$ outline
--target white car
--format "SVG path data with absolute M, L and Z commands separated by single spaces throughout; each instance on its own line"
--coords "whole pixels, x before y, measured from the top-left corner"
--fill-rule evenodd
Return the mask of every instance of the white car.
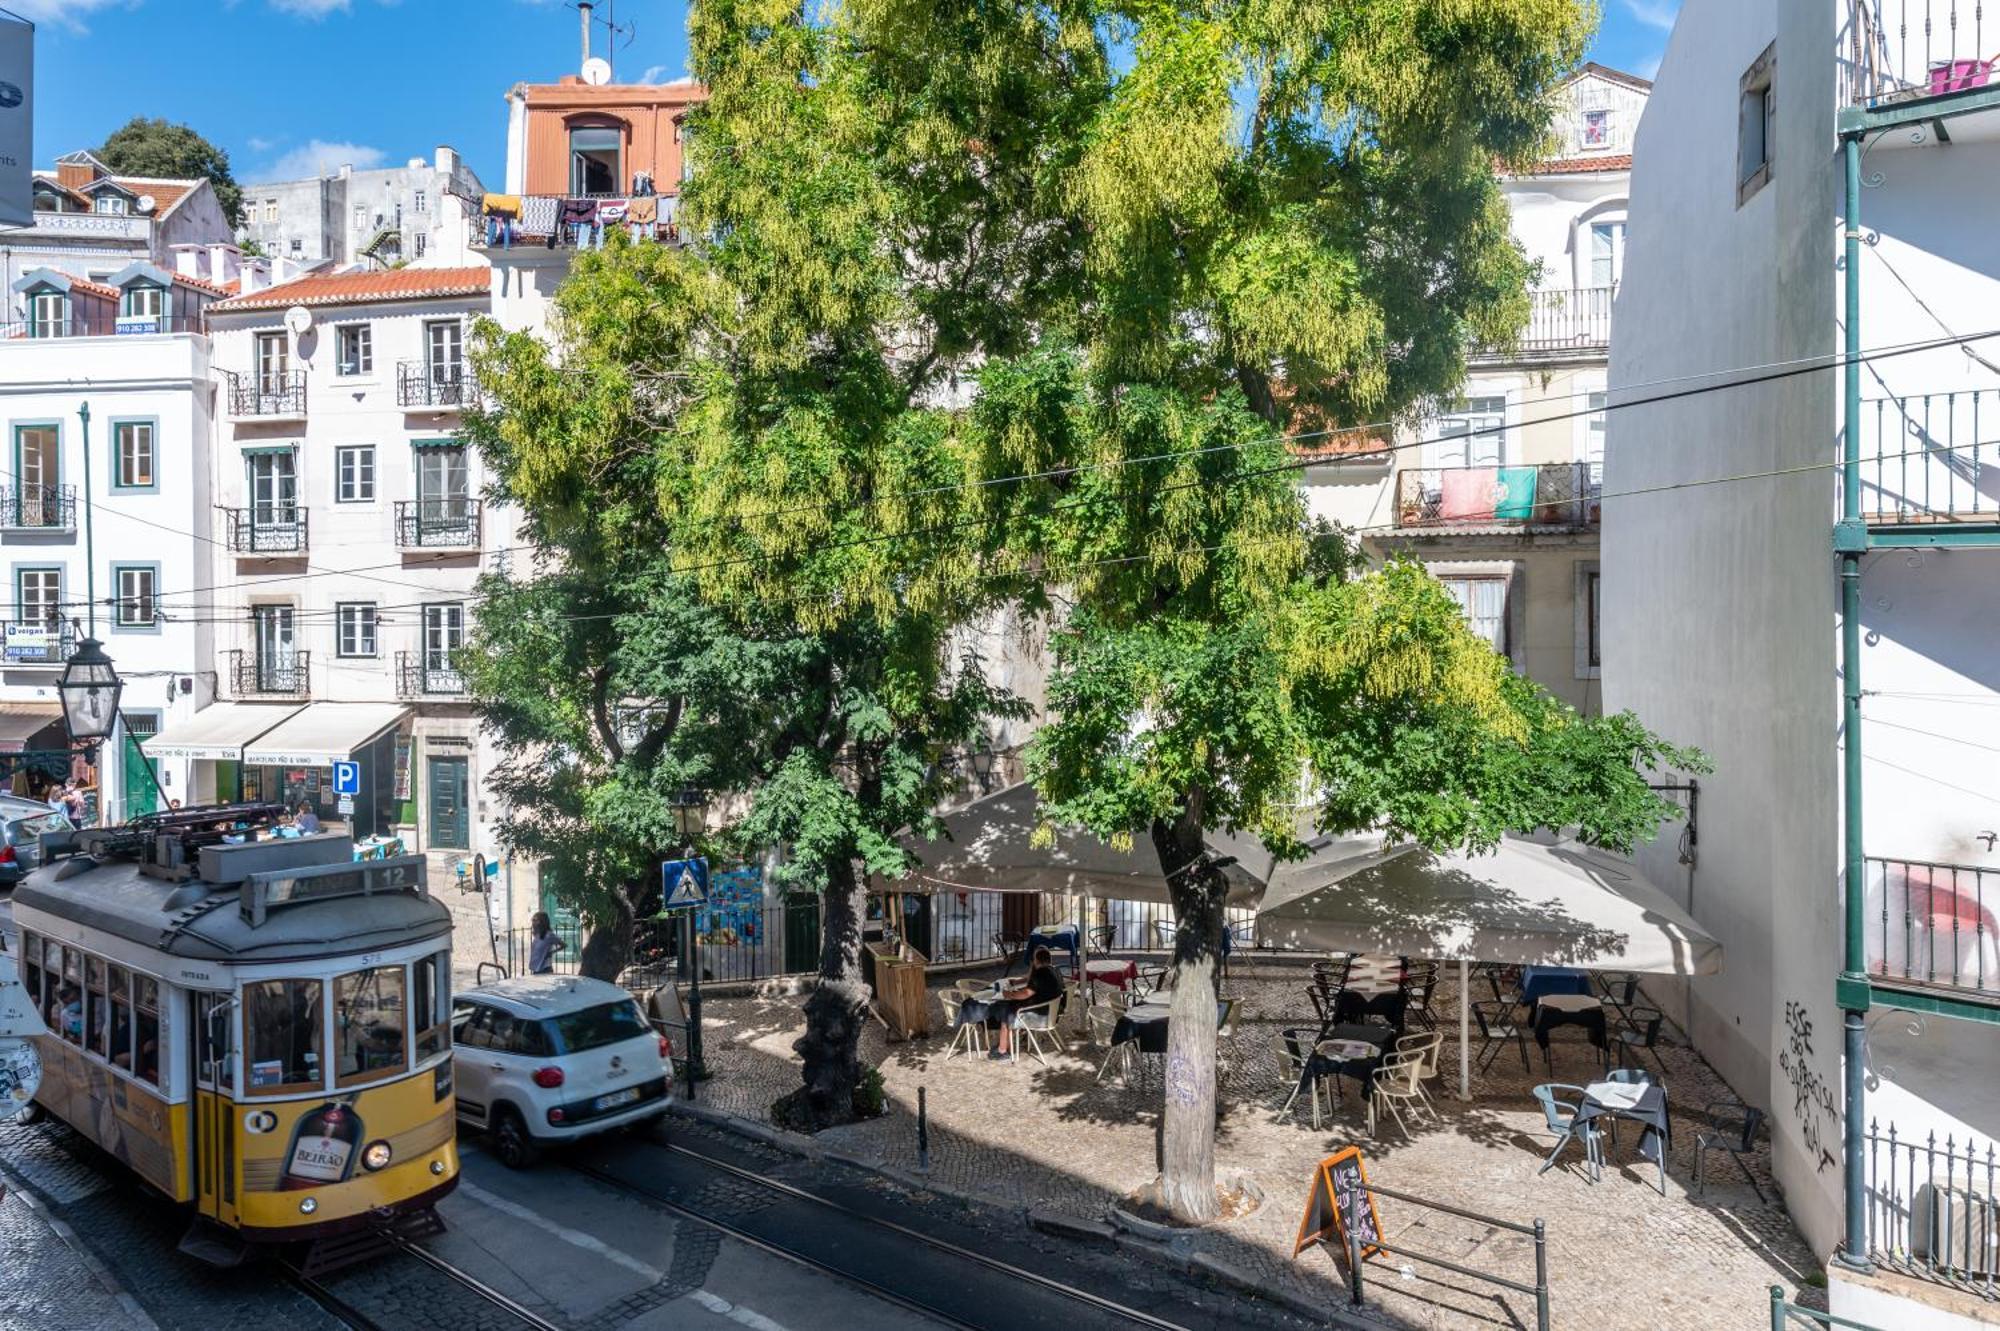
M 455 995 L 452 1026 L 458 1119 L 488 1132 L 494 1154 L 511 1169 L 532 1165 L 540 1148 L 653 1119 L 662 1114 L 673 1097 L 669 1041 L 655 1032 L 631 993 L 612 984 L 584 977 L 537 975 L 496 981 Z

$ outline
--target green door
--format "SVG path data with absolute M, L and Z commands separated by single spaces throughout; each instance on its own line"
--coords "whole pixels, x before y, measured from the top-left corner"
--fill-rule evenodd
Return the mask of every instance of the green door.
M 427 758 L 428 846 L 442 849 L 470 849 L 469 781 L 469 759 L 464 757 L 434 757 Z
M 128 730 L 122 736 L 122 759 L 121 764 L 125 818 L 129 819 L 155 812 L 158 808 L 154 780 L 147 775 L 146 766 L 148 762 L 139 743 Z

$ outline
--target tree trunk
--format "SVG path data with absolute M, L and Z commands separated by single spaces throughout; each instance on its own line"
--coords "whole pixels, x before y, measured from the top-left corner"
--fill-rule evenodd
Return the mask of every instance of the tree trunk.
M 806 1032 L 793 1046 L 802 1059 L 803 1108 L 814 1129 L 854 1120 L 853 1098 L 862 1074 L 858 1053 L 859 1038 L 865 1023 L 870 992 L 863 976 L 860 957 L 862 924 L 865 913 L 865 883 L 856 875 L 851 857 L 839 856 L 833 862 L 823 899 L 820 971 L 817 986 L 805 1004 Z
M 654 882 L 646 879 L 630 879 L 611 894 L 615 918 L 591 929 L 583 943 L 579 957 L 579 971 L 584 976 L 613 983 L 630 965 L 638 899 L 655 890 Z
M 1224 878 L 1208 861 L 1201 827 L 1199 795 L 1194 795 L 1176 821 L 1154 820 L 1150 834 L 1164 870 L 1178 925 L 1166 1060 L 1160 1198 L 1175 1218 L 1188 1223 L 1207 1223 L 1219 1214 L 1215 1182 L 1215 1137 L 1217 1094 L 1217 1029 L 1216 1010 L 1223 931 Z

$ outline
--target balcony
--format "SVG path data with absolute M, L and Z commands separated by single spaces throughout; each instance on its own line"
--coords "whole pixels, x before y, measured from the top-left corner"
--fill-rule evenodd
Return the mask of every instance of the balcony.
M 144 215 L 85 212 L 63 212 L 36 209 L 28 231 L 12 233 L 12 242 L 18 245 L 27 245 L 38 239 L 58 238 L 69 239 L 116 240 L 143 243 L 150 242 L 154 220 Z
M 225 518 L 226 548 L 239 555 L 277 557 L 305 554 L 308 547 L 308 523 L 306 510 L 295 506 L 219 509 Z
M 1985 389 L 1864 400 L 1859 452 L 1863 517 L 1872 524 L 1941 524 L 2000 521 L 2000 390 Z
M 74 485 L 30 485 L 24 486 L 0 487 L 0 531 L 74 534 L 76 530 L 76 493 Z
M 1984 22 L 1985 0 L 1847 0 L 1846 24 L 1839 49 L 1842 101 L 1851 106 L 1874 109 L 1934 103 L 1940 111 L 1948 101 L 1983 101 L 2000 90 L 1994 82 L 1994 51 L 2000 47 L 2000 21 L 1989 27 Z
M 399 651 L 395 656 L 399 698 L 412 699 L 463 697 L 467 691 L 465 679 L 460 671 L 430 659 L 428 653 Z
M 441 368 L 422 361 L 399 362 L 397 376 L 397 401 L 399 406 L 421 408 L 453 409 L 476 405 L 478 398 L 477 386 L 468 366 L 461 364 Z
M 0 343 L 96 337 L 172 334 L 201 334 L 206 332 L 205 316 L 132 316 L 103 313 L 71 318 L 18 320 L 0 323 Z
M 1616 286 L 1530 292 L 1530 318 L 1516 341 L 1508 345 L 1480 345 L 1473 349 L 1472 360 L 1487 362 L 1536 361 L 1607 355 Z
M 1573 532 L 1597 528 L 1600 520 L 1601 475 L 1598 464 L 1574 462 L 1515 467 L 1461 467 L 1400 470 L 1397 475 L 1396 527 L 1405 534 L 1431 530 L 1443 533 Z
M 1936 1141 L 1935 1132 L 1900 1134 L 1892 1122 L 1885 1130 L 1879 1121 L 1870 1121 L 1866 1135 L 1867 1257 L 1878 1265 L 1905 1276 L 1951 1288 L 1988 1301 L 2000 1300 L 2000 1193 L 1996 1190 L 1996 1156 L 1991 1143 L 1979 1151 L 1969 1133 L 1963 1140 L 1949 1135 L 1943 1144 Z
M 267 658 L 256 651 L 230 650 L 230 676 L 234 696 L 240 698 L 263 697 L 305 698 L 309 696 L 309 652 L 301 651 Z
M 306 375 L 302 369 L 282 372 L 247 374 L 225 372 L 227 383 L 227 415 L 239 419 L 268 420 L 302 419 L 306 413 Z
M 481 543 L 481 501 L 469 497 L 395 502 L 395 540 L 398 550 L 477 550 Z
M 63 666 L 74 652 L 77 636 L 73 625 L 66 623 L 53 625 L 43 621 L 0 621 L 0 652 L 4 652 L 3 664 L 8 667 Z
M 550 244 L 549 225 L 539 222 L 530 230 L 525 219 L 507 219 L 490 216 L 469 218 L 469 243 L 472 248 L 488 251 L 501 251 L 518 246 L 541 249 L 574 246 L 579 240 L 573 225 L 557 222 L 554 244 Z M 626 227 L 630 239 L 676 244 L 681 240 L 678 222 L 679 196 L 662 194 L 654 197 L 657 220 L 650 224 L 622 221 L 611 224 Z M 527 207 L 527 216 L 560 218 L 562 197 L 539 196 L 541 206 Z M 630 205 L 634 200 L 627 196 L 584 196 L 603 203 Z M 605 226 L 600 225 L 581 239 L 586 247 L 601 241 Z M 537 196 L 523 196 L 524 207 L 537 203 Z
M 1867 961 L 1870 979 L 1890 986 L 1916 986 L 1947 993 L 1952 997 L 2000 1002 L 2000 927 L 1996 927 L 1994 908 L 2000 905 L 2000 871 L 1955 864 L 1871 857 L 1866 861 Z

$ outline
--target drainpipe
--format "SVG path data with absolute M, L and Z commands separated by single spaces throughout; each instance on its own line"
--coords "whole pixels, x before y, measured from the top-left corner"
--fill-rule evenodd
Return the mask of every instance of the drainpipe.
M 1866 1230 L 1865 1121 L 1865 1015 L 1870 1004 L 1864 942 L 1865 876 L 1861 728 L 1861 558 L 1866 549 L 1866 533 L 1861 519 L 1859 469 L 1860 371 L 1860 138 L 1848 135 L 1842 142 L 1845 179 L 1844 242 L 1844 359 L 1841 518 L 1835 544 L 1839 554 L 1842 615 L 1844 861 L 1844 959 L 1836 994 L 1844 1013 L 1844 1239 L 1836 1260 L 1850 1270 L 1870 1271 Z

